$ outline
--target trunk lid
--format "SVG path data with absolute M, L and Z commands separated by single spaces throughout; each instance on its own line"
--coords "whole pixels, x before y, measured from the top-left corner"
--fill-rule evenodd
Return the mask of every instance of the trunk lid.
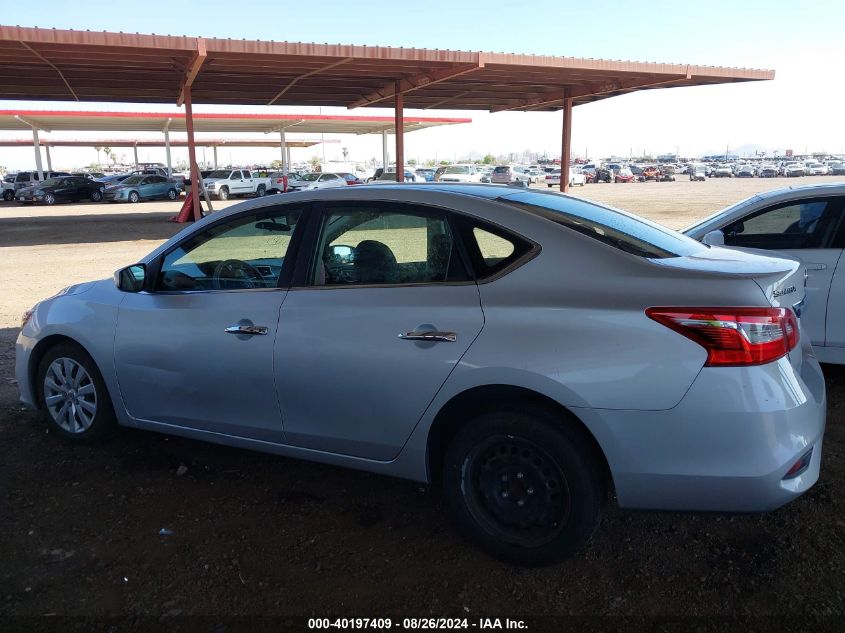
M 780 255 L 773 257 L 769 251 L 753 249 L 709 247 L 689 256 L 650 260 L 655 264 L 677 270 L 683 270 L 710 275 L 752 279 L 760 288 L 771 306 L 793 309 L 798 317 L 800 328 L 800 318 L 805 296 L 806 269 L 800 260 Z M 803 355 L 801 340 L 790 353 L 790 361 L 800 373 Z M 802 338 L 806 335 L 802 328 L 801 333 Z

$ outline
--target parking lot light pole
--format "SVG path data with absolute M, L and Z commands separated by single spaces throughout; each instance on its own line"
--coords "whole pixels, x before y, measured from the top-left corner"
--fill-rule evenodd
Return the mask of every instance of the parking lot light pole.
M 572 122 L 572 115 L 573 97 L 566 97 L 564 100 L 562 134 L 561 163 L 560 192 L 567 193 L 569 190 L 569 177 L 571 146 Z
M 396 178 L 397 182 L 404 182 L 404 111 L 403 113 L 404 103 L 403 94 L 401 91 L 401 82 L 397 81 L 395 85 L 395 123 L 396 163 Z

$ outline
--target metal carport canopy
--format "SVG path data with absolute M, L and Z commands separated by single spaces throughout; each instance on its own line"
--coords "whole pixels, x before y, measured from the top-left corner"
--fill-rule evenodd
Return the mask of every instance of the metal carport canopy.
M 404 167 L 403 108 L 501 111 L 508 110 L 564 110 L 561 161 L 561 189 L 567 189 L 571 135 L 571 107 L 640 90 L 774 79 L 774 72 L 769 70 L 447 50 L 224 39 L 162 35 L 80 31 L 0 26 L 0 99 L 39 100 L 117 101 L 185 104 L 192 178 L 196 178 L 192 117 L 192 103 L 360 107 L 393 105 L 396 124 L 396 179 L 402 180 Z M 196 196 L 193 207 L 198 214 L 199 200 Z

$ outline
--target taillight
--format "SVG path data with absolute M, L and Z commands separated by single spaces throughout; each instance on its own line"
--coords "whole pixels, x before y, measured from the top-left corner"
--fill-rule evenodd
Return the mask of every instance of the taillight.
M 765 364 L 784 356 L 798 344 L 799 332 L 797 319 L 793 311 L 785 308 L 749 308 L 743 307 L 711 308 L 655 307 L 646 309 L 647 316 L 703 346 L 708 352 L 706 366 L 744 366 Z

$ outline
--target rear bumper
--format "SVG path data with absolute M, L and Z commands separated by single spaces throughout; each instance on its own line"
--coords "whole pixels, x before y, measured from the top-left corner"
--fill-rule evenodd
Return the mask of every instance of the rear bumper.
M 627 411 L 593 410 L 575 411 L 593 431 L 604 451 L 611 469 L 620 507 L 674 510 L 757 512 L 772 510 L 789 502 L 807 491 L 818 480 L 826 413 L 825 383 L 817 358 L 807 349 L 800 374 L 795 371 L 787 358 L 763 366 L 743 368 L 704 368 L 681 402 L 669 411 Z M 788 470 L 811 449 L 812 457 L 808 468 L 797 477 L 783 479 Z

